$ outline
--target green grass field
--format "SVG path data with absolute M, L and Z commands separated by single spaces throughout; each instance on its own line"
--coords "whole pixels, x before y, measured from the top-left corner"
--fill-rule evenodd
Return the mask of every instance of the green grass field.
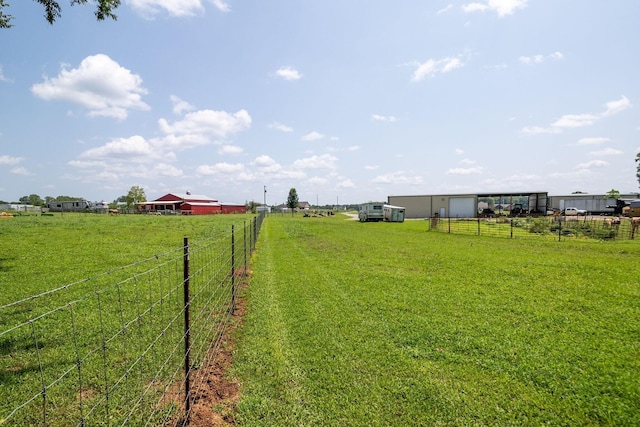
M 53 216 L 26 216 L 0 219 L 0 424 L 17 425 L 87 425 L 156 424 L 176 413 L 184 358 L 183 240 L 189 236 L 191 269 L 191 363 L 197 367 L 211 344 L 217 340 L 228 318 L 231 299 L 231 226 L 236 226 L 236 262 L 243 262 L 244 226 L 254 218 L 248 215 L 188 216 L 57 214 Z
M 428 232 L 428 221 L 408 221 L 404 223 L 358 223 L 338 214 L 335 218 L 269 217 L 263 227 L 253 265 L 254 275 L 246 293 L 248 311 L 237 341 L 234 372 L 243 387 L 236 419 L 242 426 L 338 425 L 363 426 L 472 425 L 640 425 L 640 293 L 638 276 L 639 242 L 557 241 L 542 239 L 515 240 Z

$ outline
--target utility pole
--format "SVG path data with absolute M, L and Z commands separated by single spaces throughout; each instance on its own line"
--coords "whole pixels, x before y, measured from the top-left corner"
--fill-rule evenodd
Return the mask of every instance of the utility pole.
M 266 184 L 264 187 L 264 204 L 263 204 L 265 212 L 266 214 L 266 192 L 267 194 Z

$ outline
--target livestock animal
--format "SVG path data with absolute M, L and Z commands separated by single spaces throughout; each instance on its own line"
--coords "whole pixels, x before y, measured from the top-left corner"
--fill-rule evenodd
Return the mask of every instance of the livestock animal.
M 118 215 L 119 213 L 118 209 L 109 209 L 109 214 L 112 215 Z
M 632 218 L 631 219 L 631 226 L 630 239 L 634 239 L 635 234 L 636 230 L 640 225 L 640 217 L 634 217 Z
M 620 218 L 618 217 L 614 217 L 612 218 L 605 218 L 604 220 L 604 224 L 605 226 L 610 228 L 613 226 L 619 226 L 621 222 Z

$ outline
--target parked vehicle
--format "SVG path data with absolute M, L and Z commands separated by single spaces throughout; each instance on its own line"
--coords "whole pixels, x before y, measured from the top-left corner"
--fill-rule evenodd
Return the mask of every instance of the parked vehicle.
M 566 207 L 564 211 L 564 215 L 567 216 L 585 216 L 587 215 L 587 211 L 582 209 L 579 209 L 575 207 Z
M 383 207 L 383 203 L 365 203 L 360 206 L 358 217 L 360 222 L 378 221 L 384 221 Z

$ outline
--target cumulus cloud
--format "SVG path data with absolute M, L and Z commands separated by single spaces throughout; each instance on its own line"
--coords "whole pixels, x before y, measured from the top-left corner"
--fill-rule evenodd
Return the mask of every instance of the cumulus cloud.
M 200 175 L 205 175 L 228 174 L 233 173 L 240 172 L 245 170 L 245 166 L 240 163 L 231 164 L 229 163 L 224 162 L 220 163 L 217 163 L 213 165 L 201 165 L 196 168 L 196 173 Z
M 237 146 L 233 145 L 223 145 L 218 151 L 218 153 L 222 155 L 229 154 L 240 154 L 244 151 L 242 147 Z
M 10 170 L 10 172 L 17 175 L 28 176 L 33 176 L 34 174 L 28 171 L 26 168 L 22 167 L 15 167 Z
M 550 59 L 553 60 L 560 60 L 564 59 L 564 55 L 560 52 L 553 52 L 552 54 L 546 55 L 539 54 L 531 56 L 521 56 L 518 58 L 521 63 L 529 65 L 530 64 L 538 64 Z
M 180 17 L 193 16 L 203 12 L 204 8 L 201 0 L 126 0 L 135 12 L 144 17 L 150 19 L 162 12 L 166 12 L 169 16 Z M 220 1 L 219 3 L 224 3 Z
M 355 188 L 355 185 L 352 180 L 348 179 L 343 179 L 336 183 L 336 187 L 339 188 Z
M 23 158 L 19 157 L 14 157 L 6 155 L 0 155 L 0 165 L 4 164 L 5 165 L 14 165 L 19 163 L 24 160 Z
M 422 63 L 415 63 L 416 69 L 412 76 L 411 81 L 416 82 L 422 81 L 427 77 L 433 77 L 438 74 L 445 74 L 465 65 L 460 56 L 448 57 L 441 59 L 429 59 Z
M 302 137 L 303 142 L 304 141 L 314 141 L 323 139 L 326 136 L 316 131 L 314 131 L 307 134 Z
M 298 80 L 302 78 L 302 74 L 294 68 L 287 66 L 278 69 L 275 73 L 276 76 L 290 81 L 294 80 Z
M 468 13 L 477 12 L 493 11 L 497 13 L 499 17 L 502 17 L 513 14 L 517 9 L 524 9 L 527 5 L 528 0 L 487 0 L 484 2 L 475 2 L 463 5 L 462 7 L 463 11 Z
M 30 88 L 33 94 L 45 100 L 61 100 L 71 102 L 87 108 L 90 116 L 102 116 L 125 120 L 130 109 L 147 110 L 151 108 L 140 98 L 148 92 L 142 86 L 142 78 L 121 66 L 107 55 L 99 54 L 86 57 L 77 68 L 71 69 L 64 64 L 58 76 L 53 78 L 46 78 L 43 83 L 35 84 Z
M 185 112 L 192 111 L 195 109 L 194 106 L 174 95 L 170 95 L 170 99 L 173 104 L 173 112 L 177 115 L 181 115 Z
M 391 173 L 380 175 L 376 177 L 372 180 L 372 183 L 387 184 L 419 185 L 423 183 L 423 178 L 411 172 L 400 171 Z
M 225 2 L 222 0 L 210 0 L 215 7 L 219 10 L 223 12 L 230 12 L 231 10 L 230 6 Z
M 270 124 L 267 126 L 271 129 L 279 130 L 279 131 L 287 133 L 293 131 L 293 128 L 289 126 L 282 124 L 278 122 L 274 122 Z
M 141 161 L 145 162 L 150 159 L 158 157 L 158 153 L 155 153 L 150 143 L 141 136 L 134 136 L 127 138 L 119 138 L 111 141 L 102 146 L 87 150 L 80 154 L 81 159 L 101 160 L 118 158 L 130 161 Z
M 584 163 L 579 164 L 574 168 L 579 169 L 587 169 L 605 167 L 609 165 L 609 163 L 605 161 L 599 160 L 595 160 Z
M 610 138 L 600 137 L 590 137 L 588 138 L 582 138 L 578 141 L 577 145 L 597 145 L 606 143 L 610 142 Z
M 612 116 L 632 107 L 632 105 L 628 98 L 622 95 L 620 99 L 608 102 L 604 104 L 605 109 L 599 113 L 592 113 L 570 114 L 564 115 L 552 123 L 549 127 L 529 126 L 522 129 L 520 134 L 527 135 L 533 135 L 549 133 L 561 133 L 564 128 L 578 128 L 593 125 L 604 118 Z
M 8 78 L 4 76 L 3 72 L 3 68 L 1 64 L 0 65 L 0 82 L 8 82 L 9 80 Z
M 336 167 L 337 158 L 328 154 L 322 155 L 316 155 L 307 158 L 299 159 L 293 162 L 293 167 L 300 169 L 316 169 L 320 168 L 335 169 Z
M 250 127 L 252 121 L 249 113 L 245 110 L 240 110 L 234 114 L 223 111 L 205 110 L 199 110 L 185 115 L 183 119 L 170 123 L 165 119 L 160 119 L 158 123 L 161 130 L 166 136 L 154 142 L 158 145 L 183 149 L 211 143 L 214 139 L 224 139 L 230 135 L 244 130 Z
M 398 119 L 394 116 L 385 116 L 376 114 L 372 114 L 372 120 L 376 121 L 391 122 L 396 122 Z
M 468 168 L 455 168 L 449 169 L 446 173 L 449 175 L 465 175 L 478 174 L 482 173 L 483 169 L 482 167 L 472 167 Z

